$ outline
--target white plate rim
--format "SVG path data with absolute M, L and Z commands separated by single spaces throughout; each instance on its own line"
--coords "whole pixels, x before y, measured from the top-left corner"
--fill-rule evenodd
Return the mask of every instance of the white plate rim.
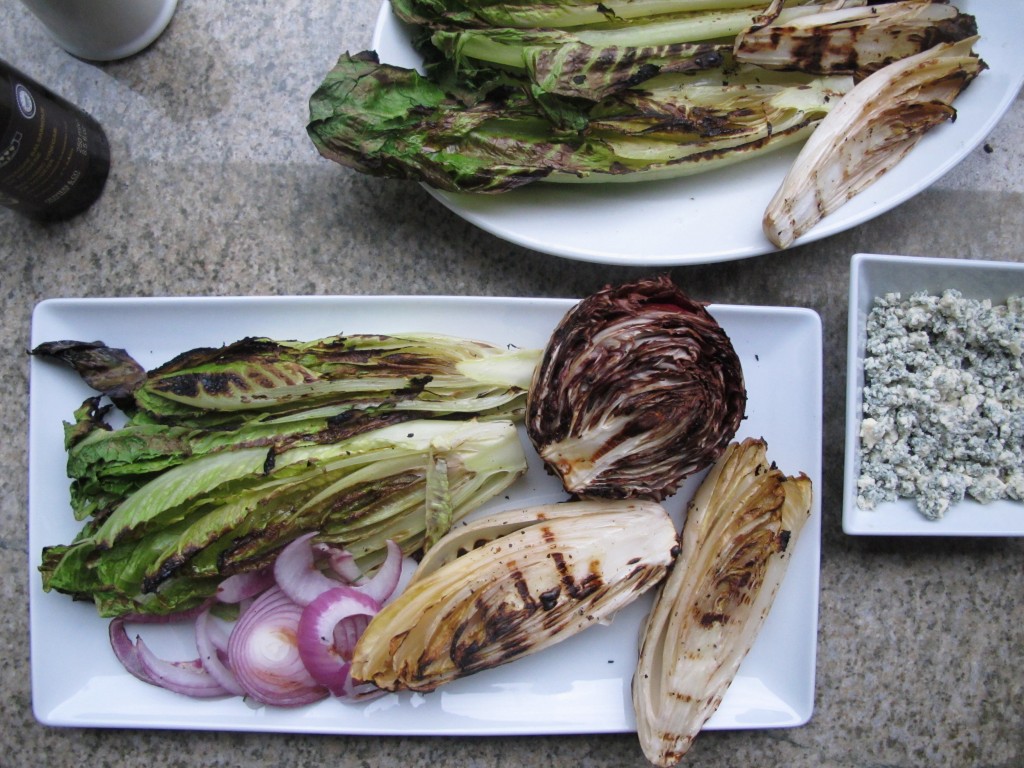
M 421 704 L 410 699 L 410 715 L 395 721 L 328 721 L 303 712 L 259 716 L 237 709 L 226 716 L 208 702 L 195 702 L 141 684 L 117 669 L 89 678 L 82 690 L 58 690 L 62 682 L 48 666 L 54 661 L 54 631 L 72 628 L 47 626 L 42 619 L 51 605 L 70 606 L 67 597 L 42 593 L 36 569 L 42 544 L 56 542 L 44 539 L 40 524 L 44 501 L 41 489 L 64 475 L 40 464 L 46 440 L 41 427 L 67 417 L 78 403 L 72 397 L 61 403 L 59 417 L 52 406 L 39 400 L 48 388 L 47 379 L 56 376 L 81 391 L 75 374 L 35 358 L 30 361 L 29 512 L 30 644 L 33 710 L 38 721 L 52 726 L 113 727 L 389 735 L 474 735 L 586 733 L 631 731 L 636 727 L 630 718 L 617 715 L 591 722 L 516 724 L 487 722 L 417 725 L 415 709 Z M 52 299 L 38 303 L 33 314 L 32 345 L 52 339 L 54 330 L 80 326 L 83 317 L 106 317 L 84 331 L 115 331 L 126 323 L 140 331 L 138 319 L 148 312 L 179 313 L 190 318 L 245 317 L 278 318 L 280 327 L 293 327 L 297 320 L 333 310 L 350 318 L 363 311 L 377 311 L 379 318 L 408 312 L 419 317 L 437 311 L 465 319 L 466 314 L 504 312 L 520 317 L 527 311 L 544 312 L 548 320 L 558 317 L 576 300 L 485 297 L 366 296 L 330 297 L 212 297 L 80 299 Z M 817 493 L 812 517 L 793 554 L 800 578 L 784 582 L 777 604 L 792 602 L 782 595 L 795 589 L 799 604 L 792 608 L 802 627 L 792 640 L 804 653 L 794 664 L 792 687 L 784 692 L 789 710 L 759 721 L 743 722 L 743 712 L 731 720 L 713 717 L 706 729 L 794 727 L 806 723 L 813 713 L 816 654 L 821 514 Z M 821 327 L 819 315 L 806 308 L 710 305 L 728 331 L 729 322 L 752 325 L 770 322 L 792 330 L 772 343 L 798 344 L 805 367 L 800 387 L 810 400 L 821 403 Z M 806 432 L 794 449 L 809 459 L 801 468 L 820 487 L 821 412 L 819 408 L 807 411 Z M 91 613 L 91 607 L 75 604 L 76 621 L 90 622 L 105 635 L 105 624 Z M 121 698 L 131 705 L 89 709 L 79 705 Z M 756 643 L 750 658 L 761 654 Z M 751 340 L 736 340 L 738 348 Z

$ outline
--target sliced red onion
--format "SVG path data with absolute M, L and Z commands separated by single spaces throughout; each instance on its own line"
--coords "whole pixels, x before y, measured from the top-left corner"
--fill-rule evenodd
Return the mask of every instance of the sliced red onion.
M 241 695 L 259 703 L 280 706 L 300 706 L 320 700 L 330 693 L 350 699 L 365 699 L 382 693 L 375 685 L 353 681 L 349 673 L 352 651 L 371 618 L 407 584 L 417 564 L 392 541 L 386 542 L 386 558 L 372 578 L 366 579 L 347 550 L 326 544 L 310 544 L 315 532 L 299 537 L 283 549 L 272 568 L 230 576 L 221 583 L 214 598 L 197 607 L 168 616 L 138 615 L 139 622 L 162 623 L 193 619 L 198 658 L 190 661 L 165 661 L 156 656 L 139 637 L 132 643 L 124 624 L 135 619 L 134 614 L 112 620 L 109 630 L 111 643 L 117 657 L 132 675 L 145 682 L 196 697 Z M 213 618 L 209 609 L 217 602 L 240 605 L 240 617 L 229 634 Z M 314 557 L 325 557 L 334 573 L 354 583 L 346 585 L 319 570 Z
M 132 643 L 125 628 L 123 617 L 112 620 L 109 631 L 115 654 L 129 672 L 142 681 L 195 698 L 210 698 L 224 696 L 231 693 L 207 672 L 199 659 L 187 661 L 166 661 L 155 655 L 139 637 Z
M 368 615 L 355 615 L 340 620 L 334 629 L 334 644 L 337 649 L 345 649 L 349 651 L 354 648 L 359 638 L 364 632 L 372 617 Z M 346 653 L 347 657 L 351 653 Z
M 402 576 L 403 556 L 401 549 L 394 541 L 388 540 L 386 544 L 387 551 L 386 558 L 377 571 L 369 580 L 353 588 L 373 599 L 378 603 L 383 603 L 394 594 Z
M 210 612 L 206 612 L 209 614 L 203 622 L 203 630 L 205 638 L 215 649 L 219 651 L 222 657 L 226 656 L 231 629 L 231 625 L 226 627 L 222 622 L 216 620 L 215 616 Z M 196 619 L 198 623 L 202 619 L 202 615 Z
M 304 665 L 299 652 L 297 636 L 302 607 L 292 601 L 280 587 L 275 586 L 260 595 L 240 618 L 233 629 L 229 640 L 228 653 L 235 676 L 246 695 L 261 703 L 278 706 L 299 706 L 315 702 L 326 697 L 329 691 L 314 679 Z
M 344 693 L 344 698 L 356 701 L 365 701 L 386 695 L 389 692 L 380 688 L 372 683 L 364 682 L 358 682 L 349 676 L 346 682 Z
M 129 673 L 144 682 L 154 685 L 158 684 L 146 672 L 139 658 L 137 649 L 129 636 L 125 627 L 126 620 L 123 616 L 111 620 L 108 629 L 109 638 L 115 655 Z
M 217 588 L 216 599 L 223 603 L 233 604 L 242 602 L 260 594 L 274 584 L 274 576 L 271 568 L 265 568 L 258 571 L 246 572 L 235 574 L 224 579 Z
M 314 678 L 337 696 L 345 696 L 352 691 L 350 677 L 351 655 L 359 635 L 365 627 L 364 618 L 368 620 L 380 610 L 379 602 L 350 586 L 338 586 L 322 594 L 305 607 L 298 625 L 298 649 L 305 667 Z M 338 627 L 344 627 L 339 633 Z
M 320 554 L 326 558 L 332 570 L 347 584 L 360 584 L 364 579 L 363 574 L 356 563 L 354 555 L 346 549 L 320 542 L 313 545 L 314 552 Z
M 195 623 L 195 638 L 201 664 L 208 674 L 213 678 L 227 691 L 240 697 L 246 693 L 227 664 L 226 644 L 219 649 L 218 636 L 222 634 L 207 610 L 200 614 Z
M 315 566 L 313 549 L 309 542 L 317 533 L 312 531 L 297 538 L 284 547 L 275 560 L 273 569 L 277 585 L 287 594 L 290 599 L 302 606 L 307 605 L 320 594 L 339 585 L 338 581 L 327 576 Z

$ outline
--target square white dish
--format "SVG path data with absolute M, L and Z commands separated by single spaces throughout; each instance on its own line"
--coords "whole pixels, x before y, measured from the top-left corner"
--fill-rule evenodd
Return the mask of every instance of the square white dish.
M 642 597 L 607 626 L 598 626 L 542 653 L 457 681 L 429 695 L 397 694 L 359 705 L 330 700 L 298 709 L 252 708 L 239 699 L 197 701 L 140 683 L 123 670 L 110 651 L 106 621 L 91 606 L 42 589 L 37 569 L 42 546 L 70 541 L 79 528 L 70 513 L 61 423 L 91 392 L 70 369 L 35 357 L 31 361 L 29 514 L 31 665 L 33 709 L 38 721 L 53 726 L 159 728 L 340 734 L 467 735 L 627 732 L 636 729 L 628 690 L 637 652 L 637 630 L 653 596 Z M 311 339 L 339 333 L 421 331 L 467 335 L 497 343 L 541 348 L 573 300 L 392 296 L 120 299 L 58 299 L 40 302 L 33 315 L 32 344 L 61 339 L 99 340 L 124 349 L 148 368 L 192 347 L 221 345 L 251 334 L 284 339 Z M 711 305 L 710 309 L 731 337 L 743 363 L 749 395 L 747 417 L 738 436 L 763 436 L 768 442 L 770 458 L 791 475 L 803 470 L 820 489 L 822 373 L 820 318 L 808 309 Z M 806 723 L 813 711 L 817 628 L 821 515 L 817 492 L 810 521 L 798 540 L 789 569 L 765 626 L 707 729 L 785 728 Z M 510 508 L 566 498 L 558 483 L 544 472 L 527 442 L 528 474 L 488 508 Z M 189 629 L 147 626 L 139 630 L 158 653 L 168 658 L 195 658 Z M 699 479 L 694 478 L 666 504 L 677 522 Z M 69 653 L 69 635 L 75 635 L 74 651 Z
M 1008 500 L 982 504 L 969 498 L 950 508 L 940 520 L 930 520 L 918 511 L 914 500 L 904 499 L 880 504 L 873 510 L 861 510 L 857 504 L 857 482 L 860 472 L 860 431 L 864 377 L 863 364 L 866 340 L 866 320 L 876 297 L 892 292 L 900 292 L 905 298 L 918 290 L 938 294 L 947 289 L 957 289 L 968 299 L 990 299 L 994 304 L 1004 303 L 1010 295 L 1024 295 L 1024 263 L 868 254 L 855 254 L 851 260 L 848 326 L 848 355 L 844 481 L 843 530 L 850 535 L 936 536 L 1024 536 L 1024 502 Z

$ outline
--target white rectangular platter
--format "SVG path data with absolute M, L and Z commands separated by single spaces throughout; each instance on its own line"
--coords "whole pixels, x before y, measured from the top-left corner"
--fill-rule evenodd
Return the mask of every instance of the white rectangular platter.
M 342 734 L 471 735 L 627 732 L 636 729 L 629 689 L 636 657 L 638 628 L 651 603 L 649 594 L 620 613 L 609 626 L 598 626 L 542 653 L 457 681 L 430 694 L 393 694 L 359 705 L 331 699 L 299 709 L 252 708 L 240 699 L 196 701 L 139 682 L 122 669 L 109 648 L 106 623 L 91 606 L 42 589 L 37 570 L 43 546 L 69 542 L 79 528 L 70 513 L 61 425 L 92 391 L 70 370 L 47 360 L 31 359 L 29 540 L 32 707 L 39 722 L 56 726 L 157 728 Z M 743 363 L 749 396 L 748 413 L 738 436 L 764 436 L 770 456 L 787 474 L 807 473 L 817 489 L 811 518 L 797 543 L 788 573 L 762 631 L 716 713 L 705 726 L 710 729 L 744 729 L 798 726 L 808 721 L 813 710 L 819 579 L 822 384 L 821 327 L 819 316 L 807 309 L 712 305 L 710 309 L 729 334 Z M 248 335 L 307 340 L 341 333 L 422 331 L 474 337 L 499 344 L 541 348 L 573 300 L 553 299 L 385 296 L 121 299 L 57 299 L 40 302 L 33 315 L 32 345 L 60 339 L 97 340 L 125 349 L 143 365 L 152 368 L 189 348 L 226 344 Z M 530 467 L 525 477 L 486 509 L 505 509 L 566 498 L 558 482 L 544 472 L 524 436 Z M 196 656 L 189 629 L 145 626 L 139 630 L 161 656 L 184 659 Z M 699 479 L 695 477 L 666 503 L 677 522 Z

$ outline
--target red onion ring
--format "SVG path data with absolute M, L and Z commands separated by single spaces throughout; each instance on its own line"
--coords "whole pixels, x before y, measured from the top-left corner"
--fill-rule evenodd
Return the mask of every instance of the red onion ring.
M 227 654 L 223 649 L 218 647 L 217 633 L 212 624 L 212 619 L 208 610 L 198 616 L 195 623 L 195 638 L 201 664 L 208 674 L 213 678 L 228 692 L 237 696 L 243 696 L 245 692 L 226 662 Z
M 199 659 L 187 661 L 167 661 L 157 657 L 139 637 L 132 643 L 127 633 L 123 618 L 116 618 L 110 623 L 109 632 L 114 652 L 128 671 L 142 681 L 195 698 L 210 698 L 228 695 L 232 692 L 222 686 L 219 681 L 208 673 Z
M 363 575 L 355 561 L 354 555 L 347 550 L 321 542 L 313 545 L 314 552 L 323 555 L 327 560 L 332 570 L 347 584 L 359 584 L 364 580 Z
M 352 588 L 371 598 L 378 603 L 382 603 L 393 595 L 401 579 L 403 567 L 403 555 L 400 547 L 393 540 L 388 540 L 386 544 L 387 552 L 385 559 L 375 574 L 368 581 Z
M 278 555 L 273 566 L 274 577 L 278 586 L 295 602 L 303 606 L 307 605 L 321 593 L 337 586 L 339 582 L 328 577 L 315 566 L 313 549 L 309 542 L 318 532 L 311 532 L 297 538 L 284 547 Z
M 399 579 L 392 593 L 382 603 L 382 607 L 393 601 L 405 591 L 412 579 L 418 566 L 418 562 L 410 556 L 404 556 L 401 562 Z
M 384 693 L 374 685 L 351 680 L 350 661 L 355 645 L 373 616 L 405 587 L 417 565 L 404 555 L 395 541 L 386 541 L 386 558 L 371 578 L 365 579 L 347 550 L 326 544 L 310 544 L 315 532 L 300 536 L 282 550 L 272 568 L 230 576 L 219 585 L 215 597 L 194 608 L 166 616 L 128 614 L 110 621 L 109 636 L 116 657 L 130 674 L 145 682 L 198 698 L 228 695 L 243 695 L 259 703 L 280 706 L 300 706 L 320 700 L 330 694 L 351 699 L 363 699 Z M 154 654 L 138 636 L 133 644 L 125 627 L 126 622 L 166 623 L 194 618 L 194 635 L 199 658 L 188 661 L 165 661 Z M 239 605 L 239 618 L 229 634 L 213 618 L 209 610 L 217 602 Z M 344 584 L 319 570 L 315 556 L 326 557 L 334 574 L 360 583 Z
M 138 679 L 153 685 L 157 685 L 154 679 L 148 675 L 139 658 L 137 649 L 129 636 L 125 627 L 126 620 L 123 616 L 112 619 L 108 627 L 109 638 L 115 655 L 128 672 Z
M 355 615 L 339 621 L 335 627 L 333 641 L 336 648 L 340 649 L 354 649 L 355 645 L 369 623 L 372 616 L 368 615 Z M 346 650 L 346 656 L 351 654 Z
M 233 629 L 229 640 L 228 655 L 236 678 L 248 697 L 264 704 L 289 707 L 309 704 L 328 696 L 328 690 L 313 678 L 303 664 L 298 650 L 297 633 L 303 608 L 292 601 L 280 587 L 275 586 L 260 595 L 240 618 Z
M 250 598 L 255 597 L 265 591 L 274 584 L 274 577 L 271 568 L 265 568 L 258 571 L 246 572 L 235 574 L 224 579 L 219 585 L 215 597 L 219 602 L 231 604 L 240 603 Z
M 339 586 L 322 593 L 303 610 L 298 624 L 297 643 L 302 661 L 311 676 L 337 696 L 344 696 L 351 687 L 350 678 L 351 657 L 356 641 L 368 622 L 380 609 L 379 602 L 349 586 Z

